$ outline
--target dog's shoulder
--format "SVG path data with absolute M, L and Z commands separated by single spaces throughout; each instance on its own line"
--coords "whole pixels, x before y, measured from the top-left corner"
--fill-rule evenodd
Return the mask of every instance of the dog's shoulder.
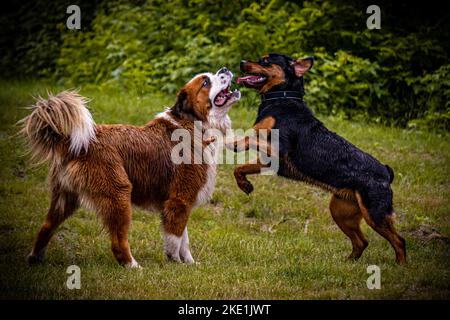
M 294 129 L 303 130 L 301 131 L 308 130 L 313 127 L 322 126 L 324 125 L 315 117 L 311 111 L 303 101 L 299 102 L 282 99 L 265 104 L 261 104 L 259 108 L 255 124 L 260 122 L 269 117 L 275 118 L 275 128 L 282 130 L 289 128 L 290 130 Z

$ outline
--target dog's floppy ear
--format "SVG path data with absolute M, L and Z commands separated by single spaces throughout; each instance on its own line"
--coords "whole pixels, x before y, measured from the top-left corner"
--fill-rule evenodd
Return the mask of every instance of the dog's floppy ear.
M 305 73 L 311 69 L 314 63 L 314 57 L 307 57 L 305 58 L 296 60 L 292 63 L 294 67 L 295 75 L 298 77 L 302 77 Z
M 173 114 L 177 117 L 181 119 L 187 119 L 192 121 L 199 120 L 204 121 L 207 119 L 205 115 L 198 111 L 196 107 L 192 102 L 188 92 L 185 87 L 178 92 L 177 96 L 177 100 L 175 104 L 171 109 Z
M 192 109 L 190 105 L 189 104 L 187 91 L 185 89 L 181 89 L 177 95 L 177 99 L 175 105 L 171 108 L 172 112 L 176 117 L 181 118 L 185 118 L 186 114 L 190 114 L 192 113 Z

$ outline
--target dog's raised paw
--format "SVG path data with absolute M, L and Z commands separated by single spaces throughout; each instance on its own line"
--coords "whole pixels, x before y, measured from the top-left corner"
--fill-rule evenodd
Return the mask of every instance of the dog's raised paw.
M 248 196 L 254 189 L 254 188 L 252 184 L 248 181 L 243 181 L 245 182 L 240 182 L 238 185 L 240 189 L 246 193 Z

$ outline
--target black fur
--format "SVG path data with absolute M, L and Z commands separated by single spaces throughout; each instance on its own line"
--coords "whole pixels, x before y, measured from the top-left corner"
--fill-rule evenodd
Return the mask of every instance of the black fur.
M 388 166 L 382 164 L 371 155 L 361 150 L 343 138 L 327 129 L 322 122 L 315 117 L 304 101 L 297 99 L 278 98 L 262 102 L 259 108 L 256 123 L 269 116 L 273 117 L 276 121 L 274 129 L 279 129 L 280 165 L 278 175 L 298 180 L 298 176 L 292 173 L 292 165 L 305 176 L 337 189 L 350 189 L 359 192 L 370 215 L 377 225 L 388 215 L 392 213 L 392 201 L 393 195 L 390 185 L 394 177 L 393 170 Z M 304 93 L 303 77 L 296 77 L 293 65 L 294 59 L 284 55 L 276 54 L 269 54 L 268 61 L 272 64 L 280 65 L 285 73 L 285 82 L 272 88 L 268 92 L 284 91 L 286 90 Z M 258 62 L 262 66 L 268 62 Z

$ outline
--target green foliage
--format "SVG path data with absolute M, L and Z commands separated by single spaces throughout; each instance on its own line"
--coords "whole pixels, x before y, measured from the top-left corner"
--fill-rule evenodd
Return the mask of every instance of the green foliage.
M 308 103 L 315 108 L 318 112 L 326 114 L 329 113 L 337 114 L 342 112 L 349 118 L 359 114 L 368 117 L 372 115 L 372 106 L 373 96 L 379 97 L 388 95 L 387 94 L 379 80 L 380 66 L 376 63 L 371 63 L 368 59 L 364 59 L 350 54 L 344 51 L 338 51 L 334 56 L 324 53 L 320 53 L 316 55 L 317 59 L 316 67 L 312 69 L 310 79 L 307 84 L 306 90 Z
M 2 54 L 0 56 L 0 68 L 2 77 L 27 77 L 50 76 L 55 72 L 56 60 L 60 53 L 62 43 L 61 34 L 65 29 L 68 1 L 64 0 L 52 0 L 50 6 L 47 0 L 34 0 L 32 1 L 10 1 L 2 7 L 0 22 L 0 46 Z M 95 6 L 91 0 L 78 0 L 76 3 L 82 11 L 82 27 L 89 31 L 91 21 L 95 14 Z
M 24 61 L 20 68 L 26 74 L 36 74 L 45 70 L 67 85 L 92 84 L 108 88 L 120 88 L 126 90 L 136 90 L 142 94 L 159 91 L 173 93 L 197 72 L 216 70 L 224 64 L 237 73 L 240 59 L 254 59 L 267 52 L 277 52 L 295 56 L 314 55 L 317 61 L 311 73 L 306 76 L 307 100 L 312 108 L 321 113 L 330 114 L 342 114 L 349 118 L 357 117 L 399 126 L 424 127 L 449 130 L 448 80 L 450 21 L 437 12 L 430 11 L 431 6 L 417 8 L 413 3 L 382 2 L 382 30 L 368 30 L 365 24 L 368 16 L 365 11 L 370 1 L 349 0 L 319 1 L 243 0 L 239 1 L 187 0 L 115 0 L 102 3 L 91 9 L 81 31 L 70 31 L 64 28 L 62 16 L 58 18 L 60 28 L 43 29 L 36 33 L 27 33 L 38 38 L 37 42 L 23 36 L 16 41 Z M 10 66 L 14 53 L 10 52 L 1 60 Z M 36 19 L 28 15 L 30 21 L 36 24 Z
M 191 30 L 207 29 L 210 24 L 206 18 L 194 15 L 198 8 L 193 4 L 184 7 L 184 1 L 176 0 L 169 1 L 149 1 L 138 7 L 126 2 L 120 2 L 114 3 L 98 14 L 92 25 L 92 31 L 80 33 L 67 32 L 63 35 L 64 43 L 58 63 L 58 71 L 61 76 L 75 84 L 88 82 L 105 85 L 120 85 L 125 88 L 132 88 L 141 92 L 164 91 L 173 93 L 194 74 L 206 70 L 211 70 L 212 65 L 218 66 L 217 56 L 225 56 L 222 49 L 209 38 L 201 32 L 195 33 Z
M 408 124 L 411 126 L 422 124 L 438 129 L 446 129 L 450 128 L 450 65 L 448 64 L 441 67 L 433 73 L 426 74 L 424 77 L 415 82 L 413 86 L 414 92 L 419 99 L 418 104 L 427 106 L 421 118 L 412 121 Z

